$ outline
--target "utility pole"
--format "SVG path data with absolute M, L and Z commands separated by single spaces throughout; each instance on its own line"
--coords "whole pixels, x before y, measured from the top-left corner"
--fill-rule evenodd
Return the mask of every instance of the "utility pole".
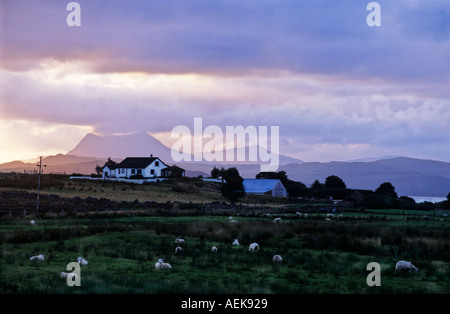
M 42 166 L 46 167 L 46 165 L 42 165 L 42 160 L 43 156 L 38 156 L 40 161 L 39 160 L 39 165 L 36 165 L 39 167 L 38 182 L 38 188 L 37 199 L 36 216 L 37 217 L 39 209 L 39 205 L 40 189 L 40 183 L 42 170 Z

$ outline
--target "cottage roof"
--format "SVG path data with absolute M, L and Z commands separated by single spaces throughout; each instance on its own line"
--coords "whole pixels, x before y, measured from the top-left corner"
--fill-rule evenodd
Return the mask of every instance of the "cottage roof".
M 117 168 L 131 168 L 144 169 L 156 160 L 160 161 L 165 165 L 158 157 L 126 157 L 118 166 L 117 164 Z
M 273 190 L 276 185 L 279 184 L 283 187 L 284 187 L 279 179 L 244 179 L 243 182 L 244 187 L 246 192 L 249 193 L 265 193 L 269 191 Z

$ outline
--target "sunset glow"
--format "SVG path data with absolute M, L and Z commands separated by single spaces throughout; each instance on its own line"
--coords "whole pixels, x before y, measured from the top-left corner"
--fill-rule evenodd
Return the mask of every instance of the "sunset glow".
M 88 132 L 103 135 L 144 131 L 154 135 L 169 147 L 174 143 L 169 134 L 176 125 L 192 125 L 194 117 L 201 117 L 205 124 L 224 128 L 228 125 L 253 125 L 280 126 L 280 153 L 306 161 L 350 160 L 372 156 L 397 155 L 450 161 L 450 106 L 449 19 L 450 5 L 447 0 L 415 3 L 407 0 L 383 3 L 382 26 L 369 27 L 366 23 L 366 3 L 347 1 L 343 4 L 318 1 L 267 1 L 260 2 L 216 1 L 129 1 L 126 11 L 120 2 L 109 2 L 106 9 L 99 1 L 80 1 L 83 22 L 79 28 L 66 26 L 66 9 L 52 1 L 20 1 L 2 1 L 2 61 L 0 69 L 1 100 L 0 109 L 0 162 L 29 159 L 35 156 L 69 152 Z

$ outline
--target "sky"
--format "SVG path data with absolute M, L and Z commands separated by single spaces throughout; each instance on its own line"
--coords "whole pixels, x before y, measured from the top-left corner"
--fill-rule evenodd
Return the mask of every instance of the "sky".
M 0 162 L 31 159 L 39 155 L 51 155 L 69 152 L 88 133 L 103 135 L 148 132 L 170 147 L 174 143 L 170 133 L 178 124 L 193 128 L 195 117 L 201 117 L 204 126 L 213 125 L 225 130 L 226 126 L 279 126 L 279 153 L 306 161 L 332 161 L 391 155 L 450 161 L 450 2 L 446 0 L 416 0 L 376 1 L 380 6 L 380 26 L 368 26 L 367 21 L 369 0 L 324 1 L 318 0 L 135 0 L 126 1 L 100 0 L 79 1 L 81 26 L 69 26 L 67 4 L 71 1 L 55 0 L 0 0 Z

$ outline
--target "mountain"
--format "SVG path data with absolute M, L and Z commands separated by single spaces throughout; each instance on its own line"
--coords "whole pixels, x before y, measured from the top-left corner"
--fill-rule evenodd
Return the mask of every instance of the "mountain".
M 399 195 L 420 196 L 438 196 L 445 197 L 450 191 L 450 163 L 440 161 L 416 159 L 404 157 L 377 160 L 372 162 L 331 162 L 325 163 L 311 162 L 300 164 L 291 164 L 280 167 L 282 170 L 286 171 L 290 179 L 300 181 L 308 185 L 317 179 L 323 183 L 328 175 L 335 175 L 340 177 L 346 184 L 348 188 L 375 190 L 381 183 L 388 182 L 392 183 Z
M 278 171 L 286 171 L 289 179 L 303 182 L 308 186 L 317 180 L 324 183 L 326 176 L 335 175 L 343 179 L 348 188 L 375 190 L 381 183 L 388 182 L 392 183 L 399 195 L 418 196 L 436 196 L 445 197 L 450 191 L 450 163 L 446 162 L 393 156 L 361 159 L 348 162 L 305 162 L 279 154 L 279 166 Z M 103 165 L 109 157 L 118 162 L 127 157 L 149 156 L 152 154 L 159 157 L 168 164 L 176 164 L 185 169 L 188 176 L 195 176 L 199 175 L 208 176 L 214 166 L 227 168 L 236 167 L 243 178 L 254 178 L 260 171 L 259 162 L 239 162 L 235 161 L 219 162 L 194 161 L 188 162 L 173 162 L 171 155 L 171 150 L 149 134 L 143 132 L 127 135 L 121 135 L 99 136 L 91 134 L 87 134 L 74 149 L 65 154 L 48 156 L 43 159 L 44 173 L 77 173 L 90 174 L 94 172 L 96 164 Z M 14 161 L 8 163 L 0 164 L 0 171 L 7 172 L 37 172 L 36 162 L 28 163 L 21 161 Z
M 112 157 L 113 159 L 129 157 L 149 156 L 152 154 L 164 160 L 172 160 L 171 155 L 171 150 L 165 146 L 159 141 L 150 135 L 144 132 L 137 133 L 126 135 L 116 135 L 100 136 L 92 134 L 87 134 L 76 147 L 67 153 L 67 155 L 87 156 L 105 158 Z
M 114 160 L 118 158 L 146 156 L 155 155 L 165 162 L 170 164 L 177 163 L 172 158 L 171 153 L 171 149 L 164 145 L 154 137 L 145 132 L 141 132 L 127 135 L 118 135 L 100 136 L 92 134 L 87 134 L 76 147 L 67 153 L 67 155 L 90 156 L 104 158 L 110 157 Z M 279 164 L 298 163 L 302 163 L 302 161 L 286 156 L 278 155 Z M 195 161 L 191 156 L 191 162 L 186 161 L 181 162 L 193 163 L 212 164 L 204 160 L 200 161 Z M 254 162 L 250 161 L 239 162 L 245 164 L 259 164 L 259 161 Z M 221 164 L 225 164 L 236 163 L 236 161 L 223 161 Z M 233 156 L 237 156 L 237 148 L 234 148 Z M 225 156 L 228 151 L 225 151 L 221 153 Z M 246 148 L 246 154 L 248 154 L 249 148 Z M 257 146 L 258 153 L 260 148 Z M 261 151 L 267 152 L 265 149 Z M 225 160 L 225 157 L 221 158 Z
M 398 158 L 404 157 L 405 156 L 395 155 L 387 155 L 389 156 L 375 157 L 369 157 L 352 160 L 348 160 L 348 162 L 370 162 L 387 159 Z

